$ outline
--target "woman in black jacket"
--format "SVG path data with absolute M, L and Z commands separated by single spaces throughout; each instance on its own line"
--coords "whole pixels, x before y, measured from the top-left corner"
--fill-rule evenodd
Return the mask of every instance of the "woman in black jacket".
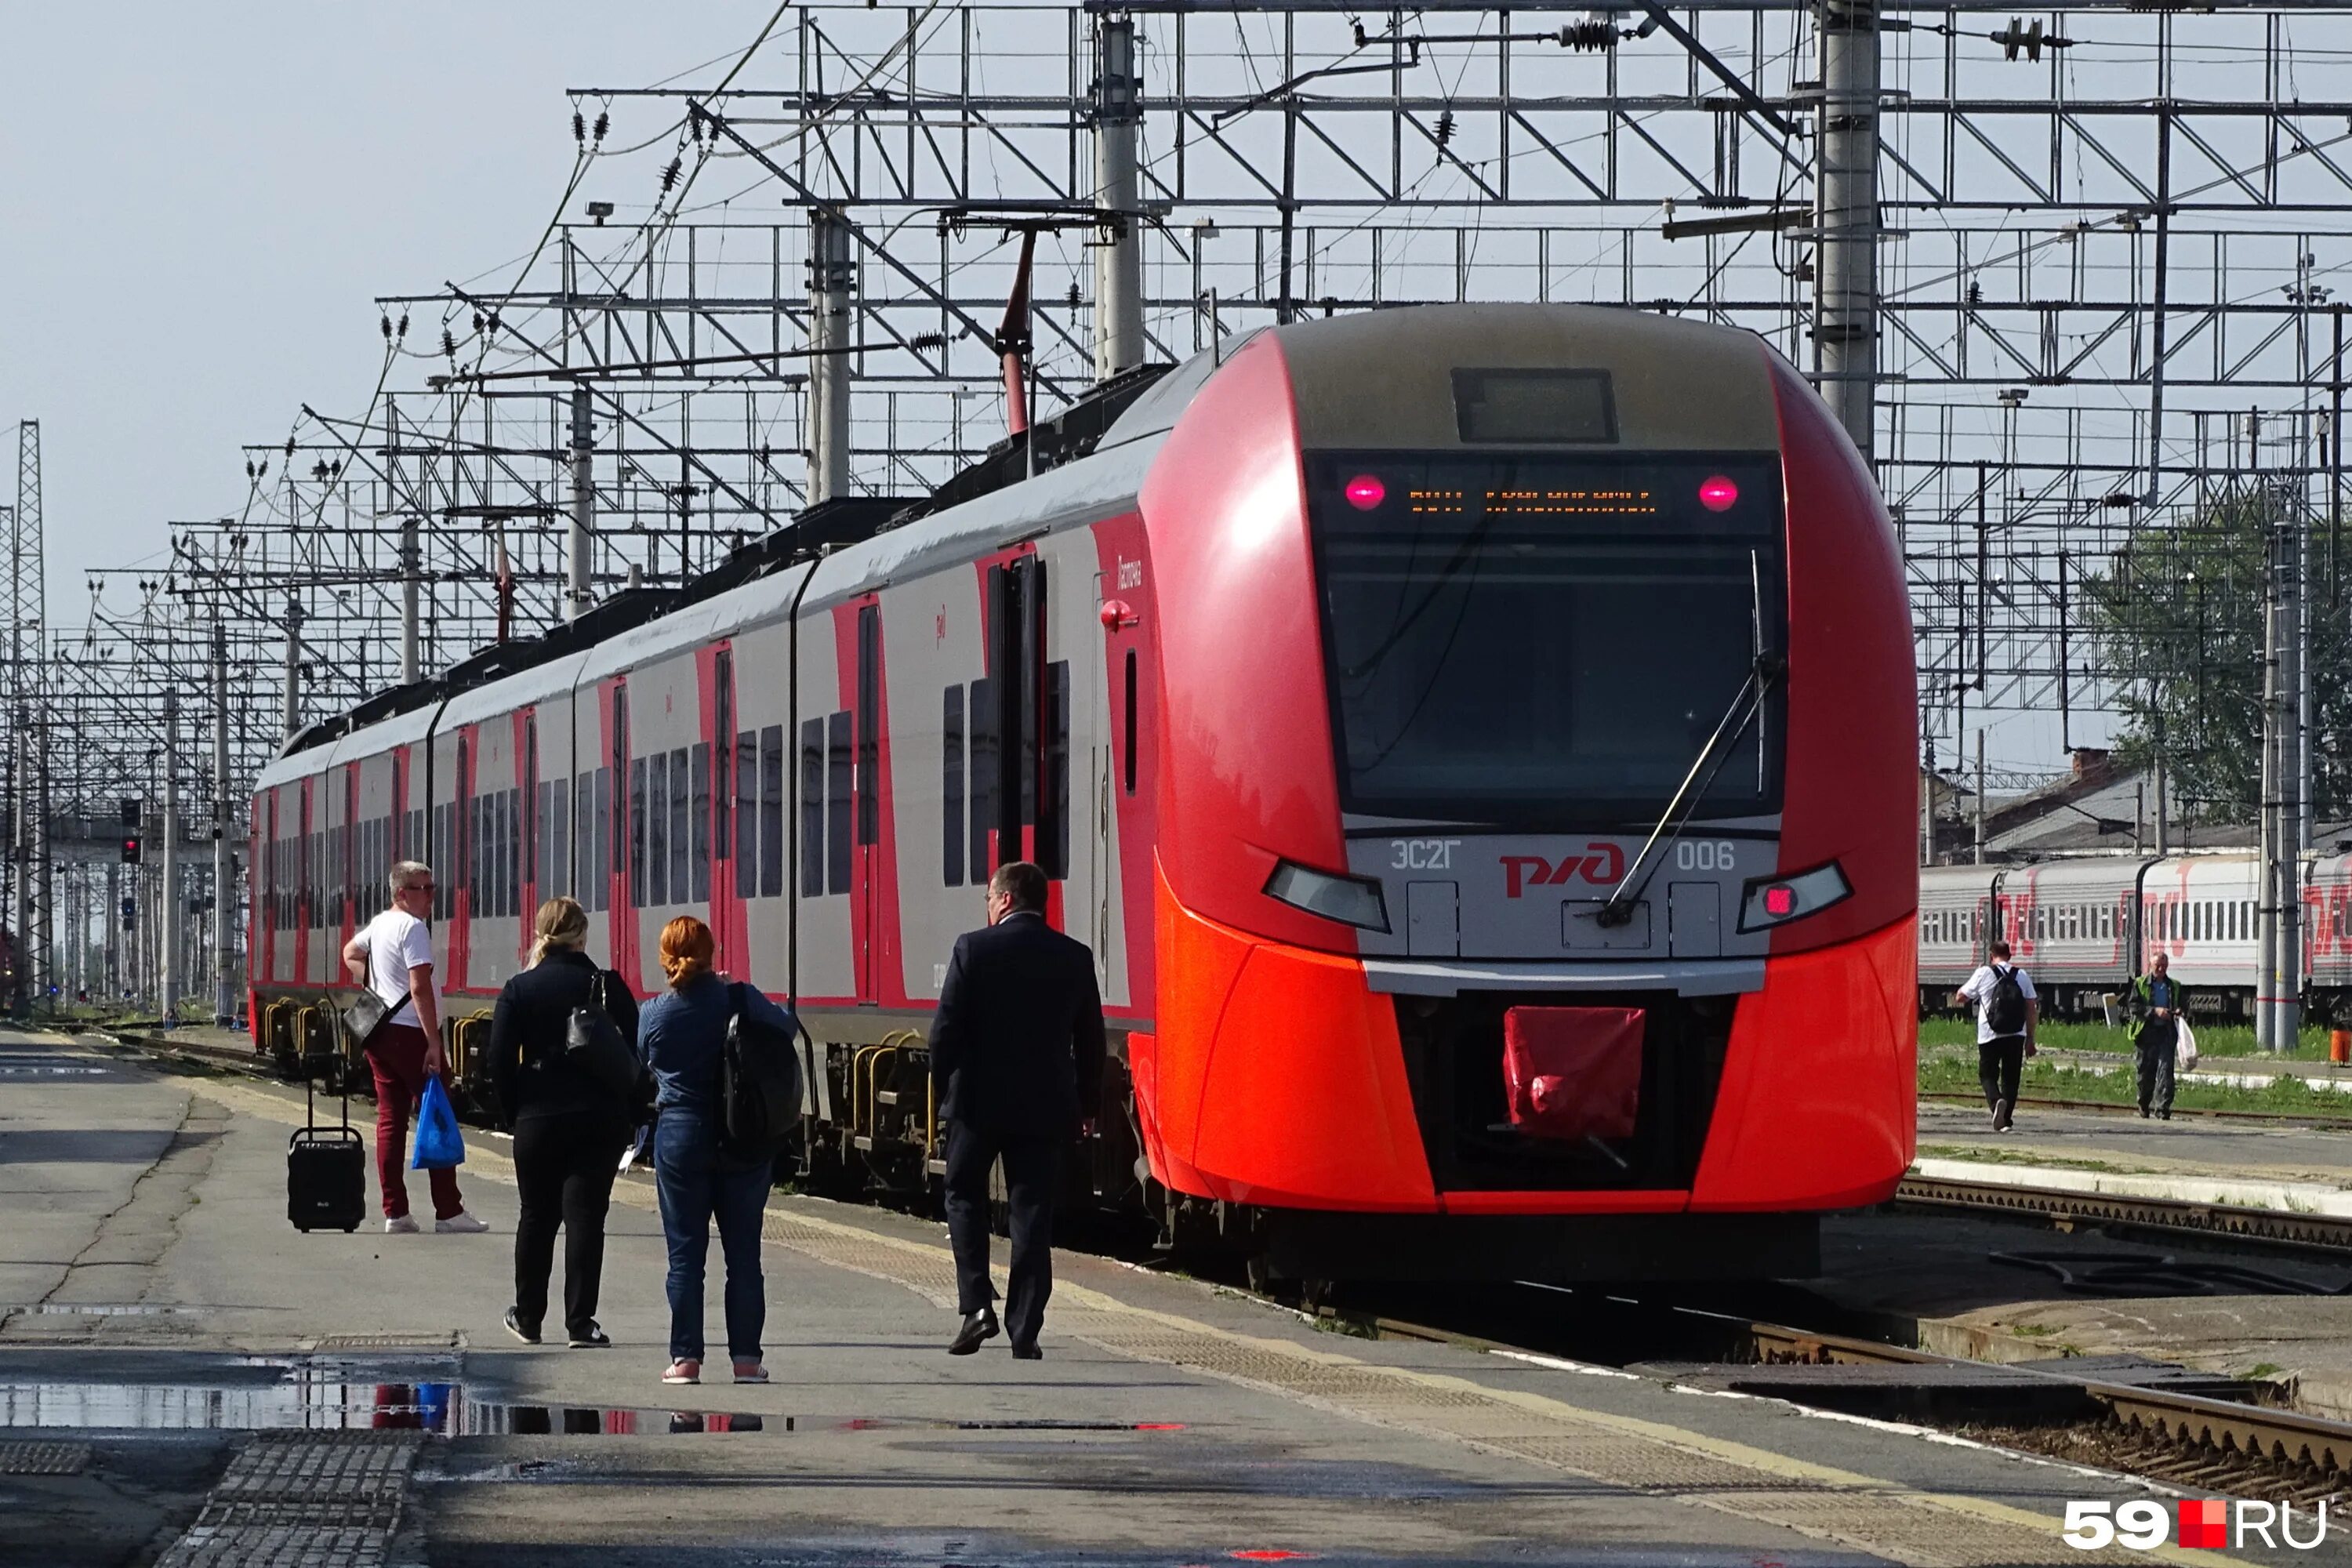
M 636 1038 L 636 1001 L 618 973 L 599 970 L 582 950 L 588 932 L 587 916 L 577 900 L 562 896 L 544 902 L 537 913 L 533 967 L 507 981 L 496 1003 L 488 1050 L 499 1101 L 510 1129 L 520 1205 L 515 1239 L 515 1296 L 504 1325 L 519 1341 L 540 1343 L 558 1223 L 566 1230 L 564 1319 L 571 1348 L 604 1348 L 611 1342 L 595 1321 L 604 1240 L 604 1221 L 620 1157 L 631 1136 L 634 1108 L 607 1085 L 564 1059 L 571 1016 L 577 1007 L 602 1005 L 627 1042 Z

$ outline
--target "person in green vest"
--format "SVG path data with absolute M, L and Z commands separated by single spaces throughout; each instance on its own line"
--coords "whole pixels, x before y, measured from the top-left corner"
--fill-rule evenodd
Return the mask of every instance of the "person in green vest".
M 2186 1007 L 2180 986 L 2168 976 L 2168 956 L 2160 952 L 2153 955 L 2147 970 L 2131 982 L 2129 1034 L 2136 1058 L 2138 1109 L 2141 1116 L 2169 1120 L 2175 1091 L 2175 1064 L 2179 1040 L 2179 1022 Z

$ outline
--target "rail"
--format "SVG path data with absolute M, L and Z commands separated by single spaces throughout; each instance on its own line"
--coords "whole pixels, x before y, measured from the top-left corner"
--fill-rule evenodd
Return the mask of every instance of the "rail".
M 1920 1206 L 2003 1213 L 2056 1220 L 2088 1221 L 2189 1235 L 2231 1237 L 2334 1253 L 2352 1253 L 2352 1217 L 1980 1182 L 1907 1176 L 1896 1190 L 1895 1202 Z

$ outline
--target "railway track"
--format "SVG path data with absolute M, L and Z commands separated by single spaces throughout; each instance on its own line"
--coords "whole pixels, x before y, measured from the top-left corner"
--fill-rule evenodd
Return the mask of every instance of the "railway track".
M 1728 1361 L 1743 1354 L 1759 1367 L 1879 1369 L 1897 1375 L 1873 1380 L 1879 1393 L 1902 1386 L 1905 1368 L 1918 1373 L 1921 1389 L 1995 1372 L 2014 1392 L 2015 1415 L 1982 1409 L 1967 1419 L 1926 1422 L 1981 1440 L 2114 1469 L 2180 1487 L 2300 1504 L 2352 1491 L 2352 1425 L 2259 1403 L 2263 1386 L 2249 1383 L 2243 1401 L 2121 1383 L 2042 1367 L 1998 1367 L 1858 1336 L 1830 1333 L 1693 1307 L 1623 1301 L 1643 1342 L 1654 1342 L 1664 1321 L 1675 1320 Z M 1318 1315 L 1359 1334 L 1457 1344 L 1491 1352 L 1549 1354 L 1591 1362 L 1592 1345 L 1563 1343 L 1546 1335 L 1481 1333 L 1376 1311 L 1356 1314 L 1325 1308 Z M 1770 1396 L 1832 1409 L 1847 1408 L 1854 1385 L 1826 1378 L 1810 1393 L 1804 1381 L 1774 1385 Z
M 2001 1214 L 2058 1222 L 2099 1224 L 2175 1236 L 2226 1238 L 2316 1252 L 2352 1263 L 2352 1217 L 2019 1185 L 1910 1176 L 1899 1184 L 1895 1202 L 1910 1206 Z

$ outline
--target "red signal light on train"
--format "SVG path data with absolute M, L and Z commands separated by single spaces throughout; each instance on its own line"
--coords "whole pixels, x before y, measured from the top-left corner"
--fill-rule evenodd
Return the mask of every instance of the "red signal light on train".
M 1763 900 L 1766 914 L 1775 917 L 1785 917 L 1794 912 L 1796 898 L 1794 889 L 1787 885 L 1772 885 L 1764 889 Z
M 1727 477 L 1717 475 L 1705 479 L 1698 489 L 1698 498 L 1702 505 L 1711 511 L 1719 513 L 1728 510 L 1738 500 L 1738 491 L 1735 483 Z
M 1352 478 L 1345 487 L 1344 493 L 1350 505 L 1361 511 L 1370 511 L 1379 507 L 1384 501 L 1386 494 L 1385 485 L 1379 478 L 1367 474 Z

